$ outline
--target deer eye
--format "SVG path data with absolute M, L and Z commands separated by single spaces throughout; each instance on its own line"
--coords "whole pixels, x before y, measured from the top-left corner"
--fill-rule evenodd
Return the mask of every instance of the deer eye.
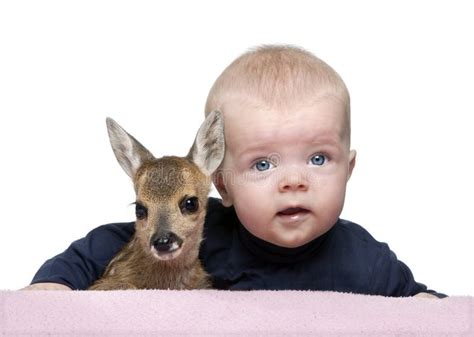
M 138 203 L 136 203 L 135 212 L 137 219 L 141 220 L 145 218 L 146 218 L 147 214 L 147 209 L 142 205 Z
M 185 197 L 180 203 L 180 208 L 182 213 L 193 213 L 197 211 L 199 207 L 198 197 Z

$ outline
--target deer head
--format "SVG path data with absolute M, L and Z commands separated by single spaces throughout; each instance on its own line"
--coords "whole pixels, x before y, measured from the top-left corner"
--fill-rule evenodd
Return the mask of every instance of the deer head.
M 198 253 L 206 211 L 207 199 L 211 184 L 210 176 L 220 164 L 224 156 L 224 130 L 223 119 L 220 112 L 214 111 L 208 115 L 198 131 L 194 143 L 186 157 L 168 156 L 157 158 L 138 141 L 109 117 L 106 121 L 110 140 L 114 153 L 120 165 L 133 181 L 136 197 L 136 238 L 143 249 L 160 261 L 174 261 L 185 252 L 190 258 L 196 258 Z

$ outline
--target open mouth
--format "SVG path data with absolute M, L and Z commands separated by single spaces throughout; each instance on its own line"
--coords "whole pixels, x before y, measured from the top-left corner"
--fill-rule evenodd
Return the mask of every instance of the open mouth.
M 290 207 L 277 212 L 276 216 L 282 224 L 290 225 L 293 226 L 299 224 L 307 218 L 311 211 L 307 209 L 300 207 Z
M 288 208 L 278 212 L 277 215 L 282 216 L 289 216 L 289 217 L 301 214 L 305 214 L 310 212 L 309 210 L 299 207 L 291 207 L 293 208 Z

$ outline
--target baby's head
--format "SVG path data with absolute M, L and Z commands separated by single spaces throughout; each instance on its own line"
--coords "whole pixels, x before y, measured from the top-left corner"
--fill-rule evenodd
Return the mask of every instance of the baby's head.
M 228 66 L 216 81 L 210 92 L 206 105 L 206 114 L 213 110 L 219 110 L 224 114 L 225 127 L 226 155 L 214 178 L 214 183 L 221 196 L 225 206 L 234 206 L 238 217 L 247 230 L 260 239 L 284 247 L 297 247 L 309 242 L 328 231 L 336 222 L 343 208 L 346 186 L 355 163 L 355 151 L 350 151 L 350 109 L 349 94 L 342 80 L 333 69 L 313 55 L 301 49 L 287 46 L 265 46 L 247 52 Z

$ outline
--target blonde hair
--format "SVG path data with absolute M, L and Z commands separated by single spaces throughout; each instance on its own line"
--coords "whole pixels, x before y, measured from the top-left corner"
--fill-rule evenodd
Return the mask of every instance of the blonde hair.
M 236 100 L 241 104 L 246 104 L 260 105 L 268 107 L 287 108 L 299 104 L 310 104 L 323 97 L 331 96 L 341 101 L 345 107 L 347 127 L 345 128 L 350 137 L 350 98 L 349 93 L 343 81 L 334 69 L 311 53 L 301 48 L 288 45 L 263 45 L 251 49 L 232 62 L 217 79 L 210 90 L 205 107 L 206 115 L 214 110 L 221 110 L 225 115 L 226 105 Z

